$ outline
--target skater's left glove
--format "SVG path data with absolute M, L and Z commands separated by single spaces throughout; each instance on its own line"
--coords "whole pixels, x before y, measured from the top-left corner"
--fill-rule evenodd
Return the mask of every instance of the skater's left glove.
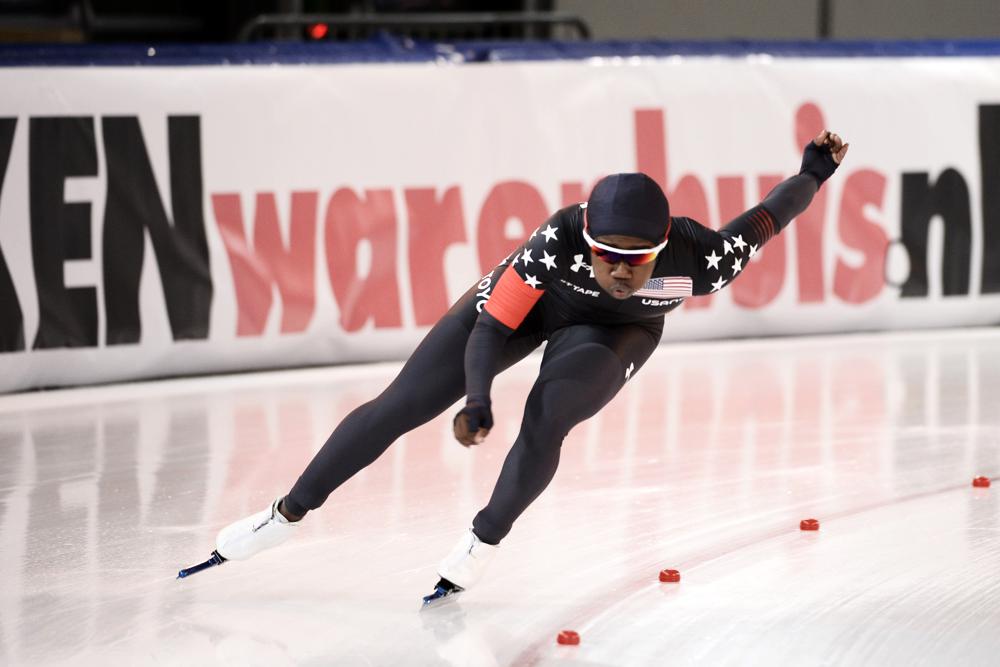
M 808 174 L 816 180 L 818 185 L 822 185 L 835 171 L 846 155 L 849 145 L 843 141 L 839 135 L 825 130 L 805 147 L 803 158 L 799 174 Z
M 453 423 L 454 434 L 457 440 L 466 447 L 483 442 L 494 424 L 491 409 L 491 403 L 489 398 L 470 397 L 465 406 L 455 417 Z

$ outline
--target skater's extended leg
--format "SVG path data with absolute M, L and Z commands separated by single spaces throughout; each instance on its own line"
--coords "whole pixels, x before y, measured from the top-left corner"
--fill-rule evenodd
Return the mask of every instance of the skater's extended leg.
M 355 409 L 339 424 L 296 482 L 285 500 L 286 508 L 299 515 L 321 506 L 331 492 L 359 471 L 374 461 L 400 436 L 435 417 L 464 395 L 464 370 L 462 353 L 469 331 L 457 318 L 446 316 L 427 335 L 392 382 L 379 396 Z
M 334 489 L 377 458 L 400 435 L 432 418 L 458 399 L 463 392 L 464 374 L 462 357 L 454 351 L 463 349 L 469 331 L 457 317 L 445 316 L 427 335 L 396 378 L 380 396 L 352 411 L 338 426 L 301 475 L 289 494 L 283 499 L 274 501 L 268 509 L 226 526 L 216 537 L 217 551 L 223 558 L 241 560 L 288 540 L 306 511 L 319 507 Z
M 331 492 L 359 471 L 373 462 L 400 436 L 438 416 L 465 394 L 464 349 L 476 317 L 475 292 L 469 292 L 435 326 L 418 346 L 393 382 L 375 399 L 357 408 L 340 423 L 302 474 L 285 499 L 285 508 L 289 514 L 299 516 L 322 505 Z M 508 367 L 526 356 L 542 342 L 542 336 L 529 325 L 508 340 L 500 361 L 501 369 Z
M 334 489 L 377 458 L 402 434 L 432 419 L 464 394 L 464 348 L 474 321 L 475 307 L 471 291 L 445 315 L 419 345 L 394 381 L 375 399 L 357 408 L 343 420 L 304 471 L 288 496 L 273 503 L 265 510 L 227 526 L 216 537 L 217 552 L 225 559 L 244 559 L 288 539 L 298 524 L 297 520 L 309 510 L 319 507 Z M 541 343 L 541 334 L 527 328 L 521 335 L 510 339 L 504 349 L 500 364 L 505 368 L 525 356 Z

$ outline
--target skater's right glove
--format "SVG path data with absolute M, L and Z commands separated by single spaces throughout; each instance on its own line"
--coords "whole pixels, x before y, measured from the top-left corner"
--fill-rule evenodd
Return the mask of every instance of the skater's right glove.
M 457 440 L 465 446 L 482 443 L 494 424 L 491 409 L 491 403 L 489 398 L 476 397 L 468 400 L 465 407 L 455 415 L 453 423 L 454 434 Z

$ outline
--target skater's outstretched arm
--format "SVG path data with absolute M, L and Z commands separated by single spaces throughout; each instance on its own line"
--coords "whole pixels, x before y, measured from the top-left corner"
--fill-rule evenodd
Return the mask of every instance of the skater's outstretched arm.
M 835 171 L 848 152 L 848 145 L 836 134 L 825 130 L 805 147 L 800 172 L 778 184 L 758 205 L 743 213 L 718 230 L 712 230 L 688 218 L 674 218 L 674 226 L 680 234 L 691 240 L 698 263 L 693 280 L 693 294 L 702 295 L 717 291 L 733 280 L 765 243 L 771 239 L 808 207 L 819 188 Z
M 825 130 L 805 147 L 800 172 L 779 184 L 769 193 L 760 204 L 774 219 L 779 231 L 806 209 L 819 188 L 835 171 L 846 155 L 849 147 L 837 134 Z M 729 230 L 730 226 L 746 216 L 748 211 L 728 225 L 724 229 Z

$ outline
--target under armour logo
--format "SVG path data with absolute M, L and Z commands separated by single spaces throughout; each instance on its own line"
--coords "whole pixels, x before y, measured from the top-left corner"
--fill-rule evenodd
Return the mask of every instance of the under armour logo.
M 630 362 L 629 366 L 626 370 L 625 373 L 625 377 L 626 381 L 628 381 L 634 369 L 634 363 Z
M 574 264 L 570 268 L 573 272 L 577 272 L 581 269 L 584 268 L 589 269 L 590 277 L 594 277 L 593 270 L 591 266 L 583 261 L 584 255 L 582 254 L 577 254 L 573 256 Z

